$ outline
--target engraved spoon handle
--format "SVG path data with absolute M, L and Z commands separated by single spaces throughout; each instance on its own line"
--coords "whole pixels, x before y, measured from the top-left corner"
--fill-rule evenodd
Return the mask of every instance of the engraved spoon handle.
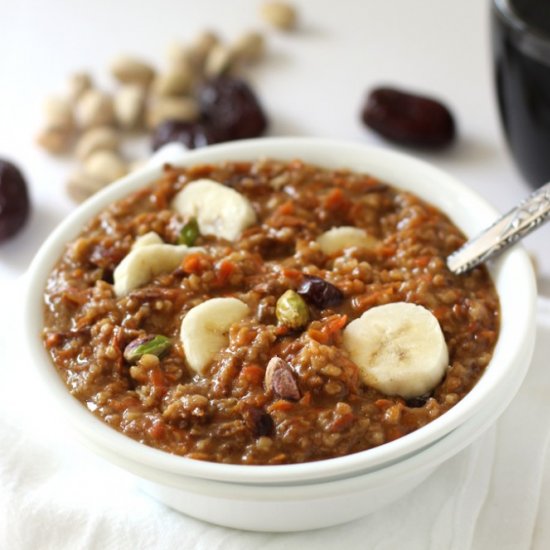
M 504 215 L 488 228 L 472 239 L 468 241 L 460 248 L 447 257 L 447 265 L 453 273 L 460 274 L 469 270 L 502 252 L 544 223 L 550 219 L 550 183 L 547 183 L 525 199 L 515 208 Z

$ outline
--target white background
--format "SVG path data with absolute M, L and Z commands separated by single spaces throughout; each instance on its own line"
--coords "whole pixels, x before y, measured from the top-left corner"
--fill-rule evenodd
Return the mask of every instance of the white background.
M 52 159 L 33 144 L 40 125 L 42 100 L 50 93 L 63 93 L 68 73 L 83 69 L 90 70 L 102 87 L 113 88 L 106 69 L 113 56 L 124 52 L 141 55 L 160 66 L 170 42 L 190 40 L 203 27 L 213 28 L 229 39 L 250 28 L 266 29 L 269 53 L 265 62 L 249 72 L 271 119 L 269 135 L 327 136 L 391 148 L 359 122 L 359 112 L 366 92 L 375 85 L 390 84 L 440 97 L 452 108 L 458 123 L 458 140 L 449 150 L 435 153 L 414 153 L 457 177 L 504 212 L 514 205 L 530 191 L 512 165 L 502 139 L 493 92 L 489 34 L 489 1 L 473 0 L 296 0 L 301 19 L 298 31 L 284 35 L 267 29 L 258 18 L 259 1 L 247 0 L 133 0 L 0 0 L 0 156 L 13 159 L 25 171 L 31 188 L 33 211 L 29 224 L 17 238 L 0 245 L 0 290 L 7 291 L 24 269 L 47 234 L 74 206 L 64 194 L 64 184 L 72 166 L 69 160 Z M 76 485 L 92 498 L 93 509 L 101 511 L 105 491 L 82 478 L 82 466 L 91 480 L 100 466 L 76 446 L 55 461 L 36 466 L 36 480 L 46 471 L 69 484 L 37 485 L 46 502 L 52 493 L 66 487 L 57 497 L 68 503 Z M 539 257 L 541 293 L 550 295 L 550 257 L 547 243 L 550 236 L 550 224 L 528 238 L 525 245 Z M 238 535 L 189 520 L 184 525 L 206 541 L 215 534 L 216 547 L 240 547 Z M 100 477 L 117 487 L 110 509 L 131 499 L 131 479 L 121 478 L 117 470 L 104 465 Z M 35 509 L 30 505 L 28 519 L 21 519 L 21 548 L 31 548 L 29 541 L 39 544 L 39 525 L 32 522 Z M 11 315 L 1 302 L 0 319 L 6 325 L 0 337 L 1 346 L 11 345 Z M 343 527 L 333 536 L 320 533 L 308 538 L 321 548 L 325 539 L 334 543 L 347 533 Z M 277 540 L 302 548 L 306 539 L 302 536 Z M 48 448 L 46 429 L 33 449 Z M 250 549 L 254 541 L 276 545 L 275 539 L 247 538 Z M 384 548 L 402 547 L 407 541 L 389 537 L 397 545 L 385 544 Z M 118 548 L 115 537 L 98 547 Z M 355 547 L 362 548 L 360 531 L 354 533 Z M 408 500 L 393 509 L 405 515 Z M 148 511 L 147 504 L 135 496 L 141 512 Z M 547 498 L 542 510 L 550 517 L 550 505 Z M 59 528 L 70 530 L 68 515 Z M 429 531 L 430 515 L 423 518 L 423 524 Z M 3 363 L 0 369 L 13 368 L 13 364 Z M 166 517 L 175 522 L 173 513 L 166 511 Z M 480 524 L 482 528 L 494 528 L 492 523 Z M 152 529 L 143 540 L 152 540 Z M 0 445 L 0 453 L 7 449 L 5 442 Z M 443 469 L 438 475 L 445 482 Z

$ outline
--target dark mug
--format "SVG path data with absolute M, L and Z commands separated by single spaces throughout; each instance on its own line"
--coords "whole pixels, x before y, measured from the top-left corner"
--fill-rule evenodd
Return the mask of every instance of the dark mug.
M 491 19 L 496 88 L 501 119 L 509 149 L 519 170 L 526 181 L 534 187 L 539 187 L 550 180 L 550 0 L 493 0 Z

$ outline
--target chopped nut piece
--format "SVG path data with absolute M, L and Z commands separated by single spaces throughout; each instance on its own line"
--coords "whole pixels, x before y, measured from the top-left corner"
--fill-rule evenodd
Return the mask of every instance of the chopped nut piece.
M 277 299 L 276 310 L 276 317 L 280 323 L 292 329 L 298 329 L 304 327 L 309 321 L 310 315 L 309 308 L 301 296 L 292 290 L 288 290 Z
M 265 21 L 277 28 L 283 30 L 289 30 L 295 27 L 296 23 L 297 15 L 295 8 L 288 3 L 277 1 L 265 2 L 261 7 L 261 14 Z
M 93 153 L 100 150 L 107 150 L 114 151 L 118 150 L 120 143 L 120 138 L 117 132 L 113 128 L 105 126 L 106 127 L 98 127 L 89 129 L 81 136 L 76 145 L 75 152 L 77 159 L 84 160 Z
M 171 345 L 170 339 L 162 335 L 152 335 L 145 337 L 136 339 L 129 343 L 124 350 L 124 358 L 131 363 L 140 360 L 140 362 L 144 367 L 147 360 L 149 363 L 156 362 L 158 365 L 158 358 L 165 354 L 167 352 Z M 155 360 L 151 359 L 155 356 Z
M 146 62 L 134 57 L 123 55 L 116 58 L 111 65 L 111 73 L 119 82 L 127 84 L 129 83 L 138 84 L 144 86 L 148 86 L 154 78 L 155 72 L 153 68 Z
M 286 361 L 276 356 L 269 361 L 266 369 L 264 383 L 266 390 L 274 393 L 280 398 L 293 401 L 299 400 L 301 395 L 292 370 Z
M 107 94 L 95 89 L 90 89 L 84 93 L 77 103 L 75 113 L 77 123 L 80 128 L 85 129 L 100 126 L 106 126 L 111 125 L 114 121 L 113 103 L 111 97 Z

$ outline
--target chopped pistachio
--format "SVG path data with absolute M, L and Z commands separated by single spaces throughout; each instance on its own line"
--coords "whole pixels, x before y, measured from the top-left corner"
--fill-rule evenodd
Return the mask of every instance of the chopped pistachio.
M 124 350 L 124 357 L 129 363 L 134 363 L 140 359 L 144 355 L 148 354 L 160 357 L 170 348 L 171 344 L 170 339 L 162 335 L 154 335 L 136 339 L 129 343 Z
M 301 296 L 292 290 L 288 290 L 278 298 L 276 305 L 276 317 L 280 323 L 289 327 L 289 328 L 296 329 L 303 327 L 308 323 L 310 316 L 309 308 Z
M 180 234 L 178 238 L 178 244 L 184 244 L 188 246 L 193 246 L 200 234 L 200 233 L 197 221 L 195 218 L 191 218 L 182 228 Z

